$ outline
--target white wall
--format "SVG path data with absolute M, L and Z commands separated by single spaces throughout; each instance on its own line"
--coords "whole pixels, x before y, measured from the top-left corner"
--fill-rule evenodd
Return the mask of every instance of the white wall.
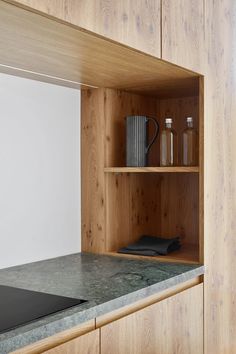
M 39 82 L 0 74 L 0 268 L 51 258 L 80 251 L 80 122 L 80 91 Z

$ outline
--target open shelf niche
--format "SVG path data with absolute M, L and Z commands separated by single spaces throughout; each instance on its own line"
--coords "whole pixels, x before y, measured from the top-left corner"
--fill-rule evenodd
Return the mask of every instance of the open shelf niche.
M 56 20 L 52 17 L 24 9 L 5 1 L 0 1 L 0 28 L 1 32 L 0 53 L 0 71 L 9 74 L 76 88 L 82 88 L 82 127 L 81 131 L 82 165 L 82 251 L 115 254 L 119 248 L 138 239 L 140 235 L 147 234 L 168 237 L 180 235 L 184 247 L 179 251 L 158 259 L 185 262 L 203 262 L 203 77 L 196 73 L 95 34 L 61 20 Z M 188 168 L 180 166 L 172 168 L 159 168 L 159 138 L 150 150 L 149 168 L 131 169 L 125 167 L 125 116 L 134 114 L 153 116 L 157 118 L 162 130 L 165 116 L 172 116 L 174 120 L 174 127 L 179 135 L 184 128 L 186 115 L 192 115 L 199 132 L 199 166 Z
M 181 250 L 171 253 L 167 256 L 153 257 L 150 258 L 166 261 L 197 263 L 202 261 L 201 248 L 201 205 L 200 196 L 201 162 L 198 166 L 188 167 L 179 166 L 171 167 L 160 167 L 160 148 L 160 134 L 150 151 L 148 167 L 133 168 L 125 166 L 125 115 L 144 115 L 156 117 L 162 130 L 164 123 L 165 116 L 173 116 L 174 127 L 180 139 L 186 123 L 186 116 L 193 116 L 196 129 L 202 134 L 199 119 L 202 119 L 200 106 L 201 102 L 200 95 L 177 97 L 173 97 L 173 90 L 167 98 L 157 96 L 112 89 L 93 89 L 82 93 L 82 127 L 83 137 L 82 146 L 84 159 L 83 168 L 90 171 L 90 183 L 84 191 L 86 201 L 90 192 L 91 200 L 85 210 L 94 203 L 94 214 L 89 212 L 91 217 L 86 220 L 87 216 L 84 213 L 84 250 L 93 250 L 97 252 L 134 258 L 145 258 L 147 257 L 117 254 L 118 249 L 135 241 L 142 235 L 148 235 L 159 236 L 168 238 L 180 235 L 182 246 Z M 179 155 L 182 147 L 179 143 Z M 151 123 L 149 127 L 152 136 Z M 90 189 L 93 184 L 94 190 Z M 199 163 L 201 158 L 199 153 Z M 95 198 L 96 194 L 100 198 Z

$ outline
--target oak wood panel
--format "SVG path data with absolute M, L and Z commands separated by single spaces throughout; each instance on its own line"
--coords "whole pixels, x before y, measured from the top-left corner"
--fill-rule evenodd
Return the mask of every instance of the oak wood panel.
M 160 36 L 160 0 L 151 1 L 135 0 L 121 0 L 117 1 L 111 0 L 57 0 L 18 0 L 13 3 L 19 3 L 43 12 L 69 22 L 73 24 L 107 37 L 135 48 L 154 55 L 160 58 L 160 47 L 161 43 Z
M 12 354 L 39 354 L 44 352 L 56 346 L 59 346 L 64 343 L 73 340 L 73 339 L 83 335 L 95 329 L 95 320 L 91 320 L 87 322 L 74 327 L 68 330 L 59 333 L 44 339 L 32 344 L 25 347 L 19 349 L 11 353 Z
M 206 12 L 206 70 L 207 74 L 205 80 L 205 137 L 205 153 L 206 159 L 205 170 L 205 262 L 207 269 L 205 280 L 205 354 L 234 354 L 236 350 L 236 279 L 235 275 L 236 263 L 236 225 L 235 221 L 236 211 L 236 127 L 236 107 L 235 103 L 236 85 L 236 2 L 232 0 L 217 1 L 205 0 Z
M 153 174 L 133 174 L 127 175 L 123 174 L 119 175 L 107 174 L 106 178 L 107 184 L 106 198 L 107 210 L 106 216 L 107 222 L 106 247 L 106 251 L 117 251 L 118 249 L 136 241 L 141 235 L 152 235 L 157 236 L 161 234 L 161 226 L 159 214 L 161 214 L 160 193 L 160 185 L 161 181 L 160 176 Z
M 194 261 L 199 260 L 199 187 L 197 175 L 183 174 L 168 174 L 164 175 L 148 174 L 131 174 L 127 175 L 123 174 L 119 175 L 108 174 L 107 178 L 106 203 L 107 207 L 106 212 L 107 227 L 106 228 L 106 251 L 115 251 L 135 241 L 142 235 L 146 234 L 156 236 L 169 237 L 180 236 L 184 248 L 167 256 L 157 258 L 165 260 Z
M 123 254 L 115 252 L 105 252 L 105 254 L 115 256 L 128 258 L 148 260 L 166 262 L 184 263 L 189 264 L 198 264 L 200 263 L 199 256 L 199 248 L 198 244 L 193 245 L 185 242 L 182 246 L 180 250 L 172 252 L 171 254 L 164 256 L 146 256 L 127 254 Z
M 128 305 L 116 310 L 104 315 L 100 316 L 96 318 L 96 328 L 101 327 L 109 323 L 147 307 L 179 293 L 192 287 L 202 283 L 202 276 L 188 280 L 184 282 L 177 285 L 172 286 L 167 289 L 143 299 L 136 302 L 131 305 Z
M 144 309 L 117 320 L 101 328 L 101 354 L 111 353 L 116 354 L 153 354 L 157 353 L 164 354 L 182 353 L 191 354 L 203 354 L 203 286 L 200 284 L 196 286 L 164 300 L 156 304 L 149 306 Z
M 204 26 L 204 0 L 162 0 L 162 58 L 169 61 L 184 67 L 189 68 L 197 72 L 202 73 L 204 72 L 204 33 L 205 35 Z
M 199 205 L 199 194 L 198 173 L 156 173 L 150 168 L 153 173 L 119 173 L 120 171 L 125 172 L 126 168 L 115 169 L 116 173 L 104 173 L 104 166 L 121 166 L 125 166 L 125 115 L 138 114 L 155 116 L 162 124 L 165 114 L 173 113 L 179 135 L 184 127 L 184 115 L 193 115 L 198 125 L 198 97 L 189 98 L 160 100 L 145 96 L 109 89 L 94 89 L 82 93 L 82 203 L 83 207 L 82 216 L 82 247 L 83 251 L 102 252 L 114 252 L 132 242 L 136 241 L 141 235 L 145 234 L 168 237 L 181 236 L 183 243 L 183 249 L 162 259 L 189 262 L 198 262 L 199 242 Z M 149 162 L 158 164 L 159 158 L 159 138 L 152 147 Z M 189 168 L 177 167 L 176 171 L 189 171 Z M 165 171 L 165 169 L 156 167 L 158 172 Z M 197 167 L 193 167 L 190 171 L 196 171 Z
M 98 354 L 100 353 L 99 348 L 100 348 L 99 337 L 99 330 L 96 330 L 77 338 L 70 341 L 45 352 L 43 353 L 46 354 Z
M 161 185 L 161 235 L 164 237 L 180 236 L 182 243 L 184 243 L 195 245 L 198 251 L 199 237 L 199 179 L 198 175 L 192 174 L 166 174 L 163 179 Z
M 105 245 L 106 226 L 105 209 L 105 178 L 103 169 L 105 162 L 105 124 L 104 113 L 105 91 L 101 89 L 81 91 L 81 165 L 82 173 L 81 178 L 82 210 L 82 250 L 98 253 L 106 250 Z
M 199 171 L 199 167 L 197 166 L 186 167 L 186 166 L 165 167 L 161 166 L 162 167 L 106 167 L 105 166 L 104 171 L 108 173 L 154 173 L 152 172 L 159 173 L 198 173 Z
M 36 72 L 37 79 L 44 75 L 43 80 L 51 82 L 55 79 L 56 83 L 63 82 L 63 85 L 74 86 L 79 83 L 92 86 L 118 88 L 129 90 L 139 91 L 162 96 L 168 94 L 183 94 L 190 95 L 198 90 L 198 76 L 191 72 L 148 55 L 101 37 L 95 34 L 81 30 L 79 27 L 59 22 L 47 17 L 23 9 L 1 0 L 0 5 L 0 70 L 12 73 L 33 78 Z
M 204 263 L 204 163 L 205 159 L 204 155 L 205 137 L 204 123 L 205 119 L 204 113 L 204 77 L 201 77 L 199 84 L 199 123 L 198 127 L 199 131 L 199 259 L 201 263 Z

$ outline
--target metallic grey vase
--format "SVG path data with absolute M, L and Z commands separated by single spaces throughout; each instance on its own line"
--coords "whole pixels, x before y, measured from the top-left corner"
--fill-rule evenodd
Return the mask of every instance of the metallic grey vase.
M 142 167 L 147 166 L 148 157 L 148 153 L 152 145 L 156 139 L 158 135 L 159 131 L 159 125 L 155 119 L 150 117 L 144 116 L 127 116 L 126 119 L 126 167 Z M 148 123 L 150 119 L 155 125 L 155 133 L 152 139 L 148 145 Z

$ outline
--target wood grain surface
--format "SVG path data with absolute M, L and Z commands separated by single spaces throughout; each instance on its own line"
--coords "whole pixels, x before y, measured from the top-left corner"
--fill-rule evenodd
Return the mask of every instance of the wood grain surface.
M 206 158 L 205 164 L 205 262 L 207 270 L 205 281 L 205 353 L 210 354 L 234 354 L 236 350 L 236 279 L 235 275 L 236 263 L 236 217 L 236 138 L 236 59 L 236 2 L 232 0 L 216 1 L 209 0 L 205 1 L 206 9 L 206 68 L 207 74 L 205 80 L 205 154 Z
M 136 114 L 155 116 L 163 127 L 164 116 L 171 114 L 174 119 L 176 129 L 180 137 L 184 127 L 186 115 L 193 115 L 197 129 L 199 110 L 198 97 L 161 100 L 155 98 L 109 89 L 94 89 L 82 92 L 82 234 L 82 250 L 102 253 L 107 252 L 113 252 L 135 241 L 142 235 L 147 234 L 155 236 L 173 237 L 180 235 L 184 249 L 173 255 L 173 260 L 187 262 L 199 262 L 199 173 L 185 173 L 185 171 L 198 172 L 198 167 L 192 168 L 175 167 L 173 173 L 166 173 L 165 169 L 160 168 L 154 169 L 150 168 L 150 173 L 119 173 L 127 171 L 125 167 L 114 169 L 109 166 L 125 166 L 125 115 Z M 150 163 L 159 163 L 159 138 L 151 148 Z M 118 173 L 106 173 L 106 171 L 112 171 Z
M 104 172 L 105 156 L 104 151 L 105 129 L 104 110 L 105 94 L 103 89 L 95 89 L 82 91 L 81 96 L 81 172 L 82 216 L 81 214 L 82 234 L 82 250 L 89 252 L 100 252 L 105 251 L 106 220 L 105 217 L 105 177 Z
M 71 24 L 59 22 L 47 17 L 20 8 L 4 1 L 0 1 L 0 68 L 5 72 L 14 73 L 22 76 L 39 79 L 40 75 L 44 75 L 44 81 L 53 82 L 53 77 L 57 83 L 62 81 L 64 85 L 74 86 L 81 84 L 99 87 L 121 88 L 127 90 L 141 92 L 163 96 L 170 95 L 192 95 L 198 92 L 198 76 L 192 72 L 181 68 L 107 39 L 90 32 L 85 31 Z
M 162 0 L 162 58 L 166 60 L 187 68 L 188 68 L 200 73 L 204 73 L 204 37 L 205 33 L 204 22 L 204 0 Z
M 17 0 L 12 3 L 21 4 L 47 14 L 51 15 L 80 27 L 94 32 L 100 35 L 108 37 L 114 40 L 125 44 L 137 49 L 154 55 L 160 57 L 161 42 L 160 37 L 161 30 L 160 27 L 160 0 L 151 1 L 135 0 L 121 0 L 117 1 L 111 0 L 46 0 Z
M 46 354 L 100 354 L 100 349 L 99 351 L 100 346 L 99 339 L 99 330 L 95 330 L 91 332 L 86 334 L 82 336 L 69 341 L 69 342 L 63 344 L 45 352 L 43 353 Z
M 144 309 L 110 323 L 101 328 L 101 354 L 113 353 L 114 354 L 152 354 L 156 353 L 165 354 L 181 353 L 182 354 L 203 354 L 203 285 L 199 284 L 178 294 L 168 298 L 156 304 L 148 306 Z
M 105 166 L 104 171 L 108 173 L 198 173 L 199 171 L 199 167 L 197 166 L 182 166 L 166 167 L 160 166 L 162 167 L 106 167 Z
M 200 259 L 199 256 L 200 251 L 198 246 L 196 243 L 195 245 L 184 243 L 181 248 L 180 250 L 176 251 L 164 256 L 154 256 L 156 257 L 150 256 L 146 256 L 127 254 L 118 253 L 114 251 L 106 252 L 104 254 L 118 257 L 122 257 L 133 259 L 150 260 L 155 261 L 180 263 L 193 264 L 202 264 Z

